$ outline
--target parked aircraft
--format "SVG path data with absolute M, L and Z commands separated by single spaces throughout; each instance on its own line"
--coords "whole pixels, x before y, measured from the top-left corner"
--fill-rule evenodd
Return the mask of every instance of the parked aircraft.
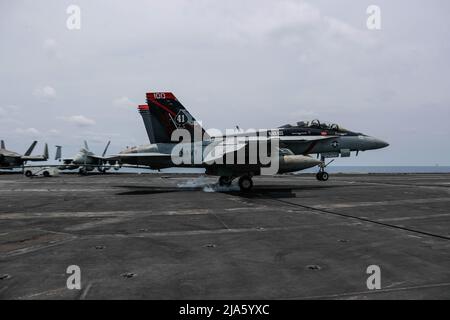
M 76 155 L 71 158 L 66 158 L 62 159 L 62 146 L 56 146 L 56 151 L 55 160 L 60 160 L 64 164 L 57 167 L 61 170 L 72 170 L 79 169 L 79 174 L 84 174 L 97 168 L 98 171 L 104 173 L 112 167 L 107 163 L 105 156 L 111 141 L 108 141 L 103 152 L 101 156 L 99 156 L 92 152 L 89 148 L 87 141 L 84 141 L 84 146 Z M 118 167 L 115 168 L 118 169 Z
M 33 141 L 33 142 L 25 153 L 22 155 L 16 152 L 10 151 L 6 149 L 4 140 L 1 140 L 0 145 L 0 169 L 12 169 L 22 167 L 26 162 L 31 161 L 46 161 L 48 158 L 48 147 L 46 143 L 45 146 L 43 155 L 37 156 L 33 156 L 31 155 L 38 141 Z

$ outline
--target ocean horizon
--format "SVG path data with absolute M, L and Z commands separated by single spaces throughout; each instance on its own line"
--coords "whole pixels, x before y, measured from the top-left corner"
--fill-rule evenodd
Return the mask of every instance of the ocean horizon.
M 359 174 L 382 173 L 450 173 L 450 166 L 330 166 L 325 170 L 330 173 L 350 173 Z M 165 173 L 195 173 L 200 174 L 204 173 L 204 169 L 190 168 L 166 168 L 168 169 L 163 169 L 159 172 Z M 158 172 L 157 170 L 151 170 L 139 168 L 122 168 L 120 172 Z M 294 173 L 295 174 L 310 173 L 314 173 L 319 170 L 316 168 L 311 168 Z
M 399 173 L 403 174 L 412 173 L 450 173 L 450 166 L 333 166 L 331 165 L 325 170 L 330 173 L 344 173 L 363 174 L 380 173 L 378 174 Z M 123 168 L 116 172 L 128 173 L 155 173 L 159 172 L 164 173 L 177 173 L 184 174 L 182 173 L 203 174 L 205 169 L 195 168 L 170 168 L 158 170 L 153 170 L 142 168 L 134 168 L 126 167 L 128 168 Z M 316 168 L 311 168 L 304 170 L 292 173 L 294 174 L 315 173 L 319 170 Z M 8 170 L 0 170 L 0 173 L 6 173 L 17 172 L 17 170 L 12 171 Z M 73 170 L 71 171 L 67 170 L 64 172 L 77 172 L 77 170 Z M 109 172 L 115 172 L 112 168 Z

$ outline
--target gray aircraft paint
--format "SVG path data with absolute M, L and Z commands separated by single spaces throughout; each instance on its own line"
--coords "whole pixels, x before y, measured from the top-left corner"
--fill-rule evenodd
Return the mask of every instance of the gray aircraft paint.
M 86 171 L 91 171 L 97 168 L 101 172 L 103 172 L 110 169 L 110 166 L 105 164 L 106 163 L 105 158 L 106 153 L 110 144 L 110 141 L 108 141 L 101 156 L 96 155 L 95 153 L 90 150 L 88 145 L 86 141 L 84 141 L 84 147 L 80 149 L 78 153 L 71 158 L 62 159 L 62 146 L 56 146 L 57 150 L 56 153 L 55 160 L 62 160 L 63 164 L 58 167 L 59 169 L 64 170 L 72 170 L 80 168 L 83 172 Z
M 336 125 L 322 127 L 319 121 L 311 122 L 311 126 L 302 127 L 299 122 L 297 126 L 287 125 L 275 129 L 265 130 L 212 137 L 207 136 L 201 141 L 191 135 L 190 142 L 186 144 L 175 143 L 167 143 L 167 135 L 172 130 L 183 129 L 186 122 L 192 128 L 198 126 L 194 118 L 171 92 L 163 93 L 147 93 L 147 105 L 140 105 L 138 108 L 143 120 L 150 144 L 136 147 L 128 148 L 120 153 L 115 159 L 122 163 L 149 166 L 154 169 L 158 169 L 177 166 L 186 167 L 206 168 L 206 173 L 223 176 L 238 176 L 246 174 L 259 175 L 263 165 L 259 162 L 254 163 L 248 162 L 241 164 L 227 162 L 224 154 L 221 162 L 210 164 L 205 162 L 205 151 L 210 150 L 212 145 L 218 145 L 228 139 L 238 139 L 250 149 L 251 140 L 260 142 L 276 140 L 279 145 L 279 168 L 278 173 L 293 172 L 320 165 L 323 171 L 324 162 L 326 158 L 350 156 L 352 151 L 357 152 L 382 148 L 388 146 L 386 142 L 360 133 L 356 133 L 340 128 Z M 190 161 L 182 163 L 174 163 L 174 156 L 180 148 L 190 153 Z M 181 113 L 190 121 L 178 122 L 172 115 Z M 200 161 L 194 161 L 194 152 L 200 150 L 202 155 Z M 307 155 L 316 154 L 321 160 L 315 160 Z M 169 122 L 163 115 L 168 114 Z M 205 131 L 200 126 L 201 132 Z M 333 135 L 327 134 L 333 131 Z
M 5 142 L 1 139 L 0 150 L 0 168 L 7 169 L 11 169 L 23 166 L 26 162 L 31 161 L 46 161 L 48 158 L 48 147 L 45 143 L 44 151 L 43 155 L 37 156 L 33 156 L 31 155 L 38 141 L 33 141 L 33 142 L 24 154 L 24 156 L 16 152 L 12 151 L 6 149 Z

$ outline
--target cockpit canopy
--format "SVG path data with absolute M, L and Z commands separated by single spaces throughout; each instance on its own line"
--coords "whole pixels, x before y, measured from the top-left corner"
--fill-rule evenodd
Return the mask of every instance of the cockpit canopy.
M 339 125 L 334 123 L 325 122 L 320 122 L 319 120 L 315 119 L 311 121 L 300 121 L 295 124 L 296 125 L 288 124 L 284 125 L 279 128 L 311 128 L 328 130 L 339 131 L 347 131 L 346 129 Z

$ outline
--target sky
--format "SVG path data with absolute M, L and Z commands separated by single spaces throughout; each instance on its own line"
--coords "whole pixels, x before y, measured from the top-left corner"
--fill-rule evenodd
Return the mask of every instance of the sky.
M 448 17 L 450 2 L 443 0 L 420 1 L 410 0 L 326 0 L 232 0 L 226 1 L 196 0 L 146 1 L 76 0 L 0 1 L 0 138 L 5 140 L 9 150 L 24 152 L 33 139 L 41 141 L 34 153 L 41 153 L 45 141 L 54 155 L 54 145 L 63 145 L 63 157 L 74 155 L 86 138 L 92 150 L 101 153 L 107 141 L 112 140 L 110 152 L 115 153 L 127 146 L 149 143 L 136 105 L 145 103 L 145 92 L 171 91 L 205 128 L 272 128 L 288 123 L 319 118 L 390 142 L 389 148 L 360 153 L 358 157 L 338 159 L 336 165 L 450 165 L 450 21 Z M 376 5 L 380 8 L 381 30 L 371 30 L 366 26 L 368 5 Z M 80 29 L 68 29 L 67 22 L 72 16 L 66 11 L 71 4 L 80 8 Z

